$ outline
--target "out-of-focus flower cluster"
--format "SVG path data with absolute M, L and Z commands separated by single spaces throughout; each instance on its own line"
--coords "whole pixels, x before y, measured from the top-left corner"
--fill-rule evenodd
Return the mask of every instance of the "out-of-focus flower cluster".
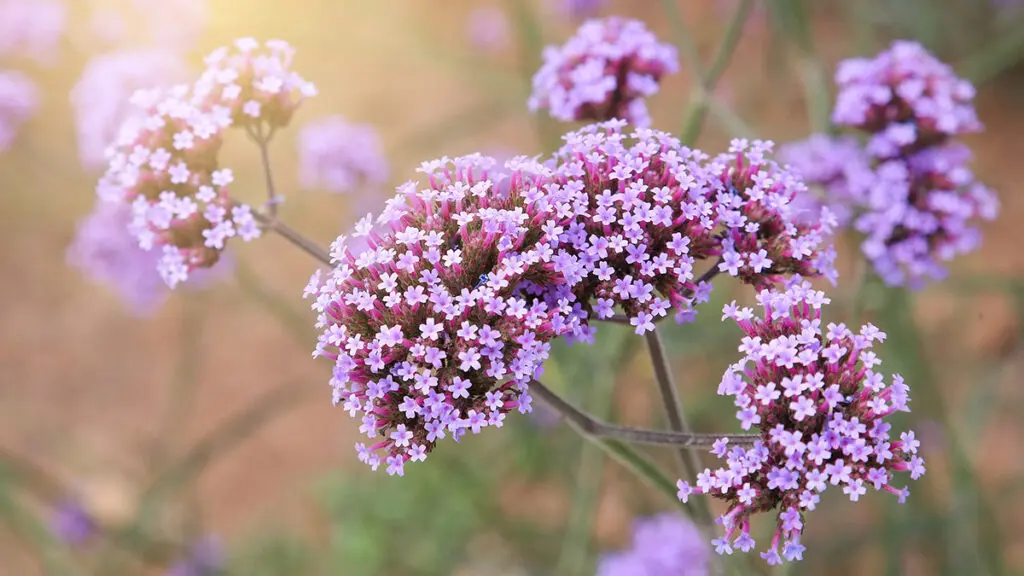
M 677 514 L 664 513 L 635 521 L 633 528 L 632 545 L 628 550 L 605 555 L 600 561 L 597 570 L 597 576 L 704 576 L 708 575 L 709 555 L 708 546 L 697 527 L 685 517 Z
M 225 566 L 224 552 L 219 541 L 211 537 L 205 537 L 193 543 L 188 550 L 186 555 L 177 562 L 166 572 L 166 576 L 216 576 L 223 573 Z
M 510 25 L 506 13 L 496 5 L 484 5 L 473 9 L 467 20 L 467 36 L 474 47 L 489 52 L 496 52 L 508 47 L 510 33 Z
M 834 137 L 822 134 L 814 134 L 805 140 L 786 144 L 779 147 L 778 158 L 801 176 L 809 188 L 808 193 L 796 195 L 793 206 L 807 219 L 816 219 L 821 206 L 827 206 L 836 218 L 838 225 L 844 227 L 850 224 L 855 215 L 855 207 L 867 194 L 874 181 L 874 172 L 861 144 L 853 136 L 840 136 Z
M 44 64 L 52 64 L 58 53 L 61 39 L 67 24 L 67 11 L 64 3 L 59 0 L 0 0 L 0 58 L 26 57 Z
M 342 235 L 331 247 L 337 267 L 323 276 L 318 272 L 311 280 L 305 295 L 313 297 L 321 334 L 315 354 L 334 359 L 334 399 L 353 415 L 362 414 L 361 432 L 379 440 L 374 445 L 357 444 L 361 459 L 375 469 L 383 462 L 390 474 L 402 474 L 405 462 L 423 460 L 439 441 L 449 435 L 454 439 L 489 426 L 500 427 L 510 410 L 530 411 L 527 384 L 538 374 L 554 337 L 579 330 L 581 311 L 572 302 L 571 286 L 558 267 L 566 252 L 534 225 L 555 207 L 539 204 L 547 171 L 543 166 L 521 158 L 508 162 L 508 172 L 495 168 L 495 160 L 478 155 L 424 163 L 419 170 L 428 176 L 426 186 L 412 181 L 402 186 L 377 220 L 389 229 L 380 237 L 367 219 L 356 226 L 355 236 L 369 235 L 368 247 L 357 255 L 349 251 Z M 507 179 L 508 189 L 498 194 L 497 182 Z
M 533 92 L 527 103 L 532 112 L 546 108 L 552 117 L 562 121 L 601 121 L 618 118 L 640 127 L 647 127 L 651 122 L 644 99 L 658 92 L 660 80 L 664 75 L 678 71 L 677 51 L 673 45 L 662 43 L 639 21 L 615 17 L 586 21 L 563 46 L 548 46 L 543 53 L 543 64 L 533 78 Z
M 145 45 L 158 49 L 177 51 L 189 50 L 195 44 L 207 23 L 208 17 L 208 0 L 90 0 L 89 35 L 72 38 L 77 42 L 87 44 L 90 50 L 99 46 Z
M 861 249 L 885 283 L 919 288 L 929 279 L 942 279 L 948 274 L 944 263 L 979 246 L 981 234 L 974 221 L 995 219 L 999 208 L 995 193 L 976 180 L 969 167 L 971 152 L 953 138 L 982 129 L 973 106 L 974 88 L 915 42 L 899 41 L 873 59 L 854 58 L 841 62 L 836 74 L 839 91 L 832 119 L 837 125 L 865 132 L 869 136 L 862 151 L 855 151 L 849 140 L 828 142 L 825 136 L 816 136 L 806 143 L 790 150 L 787 156 L 810 180 L 825 187 L 828 204 L 845 205 L 854 213 L 853 226 L 865 235 Z
M 166 92 L 150 91 L 136 93 L 132 102 L 146 112 L 125 126 L 108 155 L 110 166 L 96 189 L 102 201 L 125 202 L 132 206 L 131 230 L 144 250 L 160 250 L 158 269 L 162 278 L 172 288 L 189 277 L 191 270 L 210 267 L 216 263 L 230 238 L 238 236 L 247 241 L 258 237 L 261 232 L 249 207 L 231 199 L 228 188 L 234 178 L 230 169 L 219 167 L 217 157 L 226 128 L 240 126 L 263 145 L 276 129 L 286 126 L 301 100 L 316 93 L 314 87 L 289 69 L 294 50 L 281 40 L 261 43 L 249 38 L 236 41 L 232 49 L 220 48 L 205 59 L 209 67 L 193 85 L 179 85 Z
M 552 0 L 556 7 L 563 16 L 570 18 L 588 18 L 594 16 L 608 0 Z
M 106 150 L 115 140 L 121 128 L 127 122 L 140 120 L 129 116 L 145 112 L 131 105 L 130 98 L 137 91 L 142 89 L 165 88 L 186 80 L 188 76 L 187 66 L 179 54 L 164 50 L 126 50 L 101 55 L 89 60 L 71 93 L 70 98 L 75 117 L 80 158 L 84 168 L 94 169 L 104 166 L 107 161 Z
M 354 124 L 339 116 L 333 116 L 312 122 L 303 127 L 298 136 L 299 166 L 299 185 L 307 189 L 319 188 L 333 192 L 372 192 L 386 181 L 388 176 L 388 166 L 378 134 L 372 126 L 365 124 Z
M 734 396 L 742 429 L 760 429 L 763 438 L 750 448 L 729 447 L 726 438 L 718 441 L 711 452 L 726 462 L 724 467 L 699 474 L 695 486 L 679 481 L 679 497 L 685 502 L 694 492 L 726 500 L 730 506 L 720 519 L 726 534 L 713 542 L 720 554 L 731 554 L 735 546 L 746 553 L 756 545 L 750 534 L 750 516 L 755 513 L 778 510 L 777 527 L 767 550 L 760 555 L 771 564 L 800 560 L 805 547 L 800 543 L 806 513 L 815 509 L 821 494 L 829 485 L 838 487 L 855 502 L 871 487 L 895 494 L 902 504 L 910 490 L 892 487 L 893 472 L 907 471 L 913 480 L 925 473 L 923 458 L 917 455 L 919 444 L 913 432 L 902 433 L 897 441 L 891 438 L 887 418 L 896 412 L 908 411 L 909 388 L 897 374 L 888 385 L 877 369 L 881 361 L 871 349 L 873 342 L 884 341 L 885 334 L 869 323 L 856 332 L 839 323 L 822 327 L 820 308 L 830 300 L 804 280 L 791 281 L 784 291 L 761 291 L 757 297 L 763 314 L 757 318 L 752 309 L 736 307 L 735 302 L 725 307 L 723 317 L 734 320 L 746 334 L 739 349 L 746 355 L 725 372 L 718 394 Z
M 21 72 L 0 70 L 0 153 L 4 152 L 9 149 L 22 124 L 35 112 L 39 105 L 39 92 L 35 83 L 27 76 Z
M 526 386 L 540 367 L 552 338 L 593 341 L 592 317 L 607 318 L 620 306 L 641 335 L 675 307 L 679 322 L 694 317 L 693 304 L 708 298 L 711 276 L 723 271 L 757 287 L 772 285 L 793 274 L 834 276 L 831 247 L 824 244 L 830 218 L 826 209 L 815 225 L 794 223 L 788 204 L 802 183 L 766 157 L 771 143 L 735 141 L 729 153 L 715 158 L 684 147 L 670 134 L 640 128 L 629 136 L 620 132 L 625 122 L 614 120 L 565 135 L 566 144 L 546 163 L 516 157 L 499 168 L 493 159 L 477 155 L 424 163 L 429 185 L 404 184 L 376 221 L 385 230 L 376 232 L 369 217 L 357 224 L 355 237 L 367 237 L 366 249 L 352 250 L 344 235 L 332 247 L 335 269 L 314 275 L 305 295 L 314 297 L 321 337 L 315 353 L 335 360 L 334 399 L 353 415 L 362 414 L 364 434 L 383 439 L 369 447 L 359 445 L 360 457 L 376 469 L 383 455 L 389 473 L 401 473 L 406 460 L 422 460 L 441 438 L 500 424 L 506 411 L 529 408 Z M 701 260 L 707 264 L 704 278 L 695 278 L 694 267 Z

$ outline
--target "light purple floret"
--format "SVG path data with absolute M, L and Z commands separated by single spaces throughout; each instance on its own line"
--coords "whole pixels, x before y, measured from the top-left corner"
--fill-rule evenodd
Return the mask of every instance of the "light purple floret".
M 5 152 L 10 148 L 23 123 L 34 114 L 39 105 L 39 92 L 37 86 L 28 76 L 16 71 L 0 71 L 0 153 Z
M 366 192 L 370 189 L 375 189 L 386 181 L 388 176 L 388 167 L 376 129 L 367 124 L 354 124 L 339 116 L 332 116 L 309 123 L 301 129 L 298 137 L 299 159 L 299 178 L 300 186 L 307 189 L 322 189 L 334 192 Z
M 632 546 L 627 550 L 606 555 L 600 560 L 597 570 L 597 576 L 704 576 L 708 574 L 709 547 L 694 524 L 679 514 L 663 513 L 635 521 L 633 529 Z
M 177 53 L 161 50 L 129 50 L 100 55 L 90 60 L 86 65 L 78 81 L 71 91 L 70 100 L 74 112 L 81 163 L 88 169 L 102 168 L 107 164 L 106 149 L 115 142 L 122 125 L 128 120 L 140 120 L 143 112 L 129 102 L 132 96 L 139 89 L 166 88 L 187 78 L 188 70 L 185 62 Z
M 672 45 L 661 43 L 641 22 L 617 17 L 586 21 L 563 46 L 548 46 L 543 53 L 544 63 L 533 78 L 533 92 L 527 103 L 531 111 L 546 109 L 553 118 L 564 121 L 623 119 L 637 127 L 646 127 L 651 123 L 644 99 L 657 93 L 662 76 L 679 70 L 676 48 Z

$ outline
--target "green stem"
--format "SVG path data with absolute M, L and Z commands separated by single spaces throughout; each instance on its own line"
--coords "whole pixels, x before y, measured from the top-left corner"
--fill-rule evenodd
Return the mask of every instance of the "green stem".
M 784 34 L 791 38 L 797 49 L 797 70 L 804 92 L 808 118 L 814 132 L 827 132 L 830 128 L 831 95 L 827 75 L 823 64 L 816 51 L 807 8 L 804 0 L 778 0 L 769 5 L 775 12 L 777 19 L 780 23 Z

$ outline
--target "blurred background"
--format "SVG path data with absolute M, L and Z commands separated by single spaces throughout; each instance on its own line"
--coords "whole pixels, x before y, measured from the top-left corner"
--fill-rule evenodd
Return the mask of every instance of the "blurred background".
M 567 127 L 528 113 L 525 104 L 543 45 L 563 42 L 587 16 L 621 14 L 642 20 L 665 42 L 681 38 L 662 2 L 599 1 L 339 0 L 0 0 L 0 123 L 0 146 L 0 574 L 160 574 L 207 545 L 225 574 L 460 575 L 593 574 L 600 554 L 629 546 L 633 520 L 673 506 L 595 452 L 550 413 L 510 417 L 507 427 L 438 448 L 426 465 L 410 467 L 403 479 L 369 472 L 354 457 L 357 422 L 330 404 L 328 363 L 312 361 L 313 317 L 299 296 L 316 263 L 275 236 L 233 247 L 221 275 L 202 285 L 135 307 L 84 273 L 69 249 L 93 203 L 95 182 L 105 167 L 98 154 L 133 87 L 180 81 L 200 72 L 204 54 L 239 37 L 281 38 L 297 48 L 294 69 L 320 88 L 269 147 L 285 220 L 326 246 L 427 159 L 478 151 L 499 156 L 549 153 Z M 788 568 L 793 574 L 1024 574 L 1024 354 L 1020 346 L 1024 300 L 1020 139 L 1024 126 L 1024 3 L 1005 0 L 757 1 L 715 97 L 760 136 L 787 143 L 813 131 L 807 86 L 829 81 L 839 58 L 877 53 L 893 38 L 916 38 L 979 85 L 978 110 L 986 131 L 969 138 L 979 176 L 1001 195 L 1001 219 L 986 227 L 983 249 L 956 262 L 954 278 L 915 294 L 842 280 L 833 292 L 833 321 L 859 311 L 891 335 L 878 354 L 911 385 L 915 411 L 904 421 L 921 436 L 930 470 L 904 507 L 876 492 L 855 506 L 834 493 L 808 519 L 806 561 Z M 593 348 L 560 349 L 547 373 L 553 388 L 599 415 L 635 425 L 662 426 L 649 359 L 612 326 Z M 723 280 L 696 324 L 669 328 L 666 337 L 692 426 L 702 432 L 734 432 L 731 402 L 714 395 L 722 370 L 737 357 L 738 330 L 718 322 L 717 306 L 750 292 Z M 302 181 L 299 146 L 301 129 L 335 115 L 376 129 L 383 165 L 335 194 Z M 738 1 L 676 1 L 706 67 Z M 221 159 L 235 171 L 238 196 L 259 203 L 265 194 L 258 150 L 240 134 L 232 134 Z M 693 77 L 685 64 L 649 102 L 656 128 L 679 132 Z M 712 114 L 698 144 L 711 153 L 723 148 L 738 126 Z M 730 559 L 736 574 L 771 574 L 760 559 Z M 103 525 L 106 536 L 75 541 L 69 525 Z M 844 279 L 857 267 L 857 250 L 842 250 Z M 613 376 L 596 355 L 620 358 L 622 368 Z M 672 454 L 650 452 L 669 467 Z

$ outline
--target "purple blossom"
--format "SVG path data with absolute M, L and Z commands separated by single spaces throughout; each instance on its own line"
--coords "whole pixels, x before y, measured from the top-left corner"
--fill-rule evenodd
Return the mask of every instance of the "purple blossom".
M 607 554 L 600 560 L 597 570 L 597 576 L 637 576 L 644 575 L 703 576 L 709 573 L 709 549 L 697 528 L 686 518 L 677 514 L 664 513 L 634 522 L 631 548 L 622 552 Z
M 552 0 L 561 14 L 565 17 L 575 19 L 588 18 L 596 15 L 599 11 L 607 2 L 607 0 Z
M 167 571 L 166 576 L 216 576 L 223 572 L 225 564 L 223 552 L 219 541 L 211 537 L 206 537 L 193 543 L 185 555 Z
M 388 176 L 388 168 L 377 131 L 369 124 L 351 124 L 341 116 L 332 116 L 311 122 L 301 129 L 298 137 L 299 159 L 299 182 L 301 187 L 308 189 L 320 188 L 333 192 L 349 192 L 356 191 L 368 193 L 385 182 Z
M 489 52 L 497 52 L 507 47 L 509 43 L 510 27 L 508 18 L 503 10 L 496 6 L 491 5 L 477 6 L 469 15 L 466 25 L 467 36 L 474 47 Z
M 39 105 L 39 91 L 36 85 L 28 76 L 16 71 L 0 71 L 0 153 L 6 152 L 11 146 L 23 123 L 34 114 Z
M 794 209 L 800 212 L 804 219 L 815 220 L 823 207 L 827 207 L 835 216 L 838 224 L 844 227 L 850 223 L 858 206 L 862 203 L 874 181 L 874 174 L 868 157 L 860 144 L 855 138 L 848 136 L 835 137 L 824 134 L 815 134 L 804 140 L 781 145 L 777 155 L 779 160 L 801 175 L 809 188 L 808 192 L 796 195 L 794 199 Z
M 58 54 L 61 39 L 67 24 L 67 11 L 64 3 L 57 0 L 0 0 L 0 58 L 28 57 L 44 64 L 53 64 Z
M 343 234 L 332 246 L 335 269 L 314 274 L 305 293 L 313 298 L 321 334 L 314 355 L 333 359 L 337 368 L 331 381 L 335 404 L 343 404 L 353 416 L 363 413 L 360 431 L 376 443 L 356 445 L 359 458 L 376 470 L 383 463 L 390 475 L 403 475 L 405 462 L 424 460 L 438 440 L 501 425 L 503 414 L 515 410 L 530 412 L 527 384 L 538 374 L 554 337 L 579 331 L 586 314 L 574 303 L 570 280 L 556 262 L 550 242 L 533 233 L 529 223 L 541 217 L 549 204 L 542 202 L 541 189 L 551 171 L 535 161 L 516 157 L 500 170 L 491 158 L 475 155 L 422 163 L 420 171 L 427 175 L 427 183 L 406 182 L 376 220 L 382 230 L 374 230 L 368 221 L 356 226 L 354 237 L 367 236 L 366 247 L 358 252 L 351 251 Z M 418 287 L 428 296 L 426 302 L 410 302 L 405 295 Z M 507 192 L 495 193 L 496 182 L 508 181 Z
M 115 140 L 122 125 L 129 120 L 129 115 L 142 113 L 139 109 L 131 106 L 130 98 L 137 90 L 149 88 L 164 88 L 186 79 L 188 75 L 186 64 L 177 53 L 163 50 L 134 50 L 109 53 L 95 57 L 88 62 L 70 95 L 78 135 L 79 155 L 84 168 L 91 169 L 102 167 L 106 162 L 106 150 Z
M 78 500 L 74 499 L 68 499 L 56 506 L 52 512 L 50 519 L 50 528 L 55 538 L 71 547 L 78 547 L 89 541 L 97 532 L 98 527 L 95 521 Z
M 134 315 L 147 316 L 155 312 L 168 296 L 168 288 L 156 270 L 159 256 L 156 252 L 143 250 L 128 229 L 132 216 L 130 207 L 123 204 L 97 201 L 92 212 L 79 222 L 76 234 L 67 251 L 68 263 L 77 268 L 93 282 L 106 285 L 114 290 Z M 224 257 L 214 268 L 203 270 L 189 277 L 186 286 L 198 288 L 221 279 L 230 268 L 230 261 Z
M 254 138 L 264 138 L 274 130 L 287 126 L 295 110 L 305 97 L 316 95 L 315 87 L 290 70 L 294 49 L 276 39 L 262 44 L 249 37 L 235 41 L 233 48 L 219 48 L 206 58 L 207 69 L 193 85 L 178 85 L 164 94 L 157 91 L 137 92 L 131 100 L 145 112 L 126 124 L 108 154 L 109 168 L 97 187 L 97 194 L 106 201 L 123 202 L 132 206 L 132 218 L 129 227 L 144 250 L 157 250 L 161 256 L 157 266 L 163 280 L 172 288 L 188 278 L 191 271 L 214 266 L 230 239 L 237 236 L 248 242 L 262 235 L 249 206 L 237 203 L 230 197 L 228 188 L 234 178 L 231 170 L 218 166 L 217 157 L 226 127 L 241 127 Z
M 866 132 L 869 136 L 865 149 L 873 170 L 873 179 L 861 200 L 855 227 L 866 236 L 861 249 L 887 284 L 921 288 L 927 279 L 941 279 L 947 275 L 944 263 L 979 246 L 981 233 L 974 223 L 975 219 L 993 220 L 1000 210 L 996 195 L 976 180 L 968 167 L 971 154 L 966 147 L 952 140 L 959 135 L 982 130 L 972 102 L 975 94 L 973 86 L 915 42 L 899 41 L 873 59 L 851 59 L 840 63 L 835 79 L 840 87 L 833 118 L 836 123 Z
M 543 53 L 543 64 L 533 78 L 533 92 L 528 102 L 531 112 L 546 108 L 552 117 L 562 121 L 601 121 L 616 118 L 623 119 L 641 128 L 651 124 L 644 99 L 658 92 L 660 78 L 679 69 L 676 50 L 672 45 L 661 43 L 640 21 L 611 17 L 606 19 L 586 21 L 563 46 L 548 46 Z
M 794 280 L 781 292 L 762 291 L 757 297 L 764 315 L 755 319 L 752 309 L 726 305 L 725 316 L 735 320 L 745 334 L 745 356 L 727 370 L 718 393 L 734 396 L 744 430 L 756 423 L 762 438 L 751 448 L 736 447 L 725 451 L 726 467 L 700 474 L 696 486 L 679 481 L 679 497 L 685 502 L 691 494 L 706 494 L 726 501 L 730 506 L 719 520 L 725 531 L 718 553 L 733 546 L 753 547 L 749 522 L 753 513 L 778 509 L 777 527 L 766 552 L 761 554 L 770 564 L 801 559 L 804 548 L 800 543 L 806 513 L 813 510 L 827 485 L 838 486 L 854 502 L 870 487 L 896 495 L 902 503 L 910 490 L 892 487 L 893 472 L 909 472 L 911 479 L 918 479 L 925 471 L 913 433 L 904 433 L 898 441 L 891 440 L 886 418 L 897 412 L 909 412 L 909 388 L 897 374 L 887 386 L 882 376 L 872 370 L 880 363 L 871 350 L 874 341 L 882 342 L 886 335 L 870 324 L 856 333 L 840 323 L 821 327 L 820 310 L 829 300 L 806 281 Z M 761 391 L 780 381 L 789 395 L 766 397 Z M 786 357 L 785 350 L 795 350 L 798 361 L 792 362 Z M 831 349 L 842 352 L 828 357 L 823 351 Z M 751 419 L 747 413 L 755 410 L 757 418 Z

